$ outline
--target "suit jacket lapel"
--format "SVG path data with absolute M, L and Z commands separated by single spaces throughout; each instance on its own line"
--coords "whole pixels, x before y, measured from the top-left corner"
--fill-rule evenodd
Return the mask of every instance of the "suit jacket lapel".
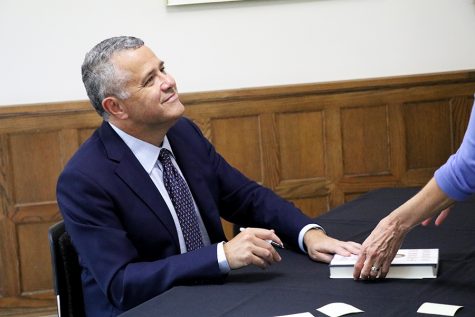
M 179 246 L 178 237 L 173 219 L 166 204 L 155 185 L 132 152 L 118 135 L 113 130 L 107 122 L 103 122 L 99 132 L 109 158 L 117 163 L 116 173 L 120 179 L 125 182 L 134 193 L 150 208 L 163 224 L 170 234 L 176 245 L 179 251 Z

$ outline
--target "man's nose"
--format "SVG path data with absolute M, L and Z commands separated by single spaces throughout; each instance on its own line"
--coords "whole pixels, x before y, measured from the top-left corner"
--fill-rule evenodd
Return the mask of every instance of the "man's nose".
M 169 89 L 169 88 L 174 86 L 174 81 L 172 77 L 170 75 L 166 74 L 162 74 L 160 77 L 160 82 L 161 80 L 160 86 L 161 90 L 165 90 Z

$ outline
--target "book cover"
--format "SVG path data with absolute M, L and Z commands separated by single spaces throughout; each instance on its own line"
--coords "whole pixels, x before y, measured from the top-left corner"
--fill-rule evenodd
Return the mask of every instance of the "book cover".
M 439 249 L 400 249 L 397 253 L 391 264 L 391 266 L 386 278 L 411 279 L 436 278 L 437 276 L 439 257 Z M 336 254 L 329 265 L 330 273 L 330 278 L 353 278 L 354 265 L 356 262 L 358 257 L 355 255 L 348 257 L 341 256 Z

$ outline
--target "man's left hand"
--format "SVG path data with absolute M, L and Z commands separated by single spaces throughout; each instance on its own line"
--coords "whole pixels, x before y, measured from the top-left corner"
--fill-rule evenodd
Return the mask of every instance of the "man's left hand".
M 324 231 L 319 229 L 311 229 L 305 233 L 304 238 L 304 242 L 307 248 L 308 254 L 311 259 L 315 261 L 319 261 L 329 263 L 332 259 L 334 254 L 339 254 L 343 256 L 349 256 L 352 254 L 359 255 L 361 248 L 361 244 L 351 241 L 341 241 L 330 237 L 326 235 Z

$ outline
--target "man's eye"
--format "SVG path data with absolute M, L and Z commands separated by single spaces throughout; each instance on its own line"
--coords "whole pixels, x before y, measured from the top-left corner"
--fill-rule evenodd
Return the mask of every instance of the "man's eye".
M 166 72 L 165 67 L 161 67 L 160 70 L 161 73 L 166 74 Z
M 152 76 L 150 77 L 145 81 L 144 86 L 149 86 L 153 84 L 155 77 L 156 76 Z

